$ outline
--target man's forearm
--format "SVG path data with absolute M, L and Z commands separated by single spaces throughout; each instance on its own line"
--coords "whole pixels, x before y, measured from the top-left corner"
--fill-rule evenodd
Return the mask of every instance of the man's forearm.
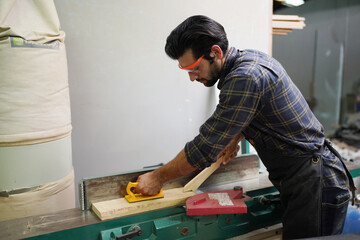
M 168 181 L 185 175 L 192 172 L 197 168 L 192 167 L 187 160 L 186 155 L 184 149 L 182 149 L 176 157 L 165 165 L 155 170 L 154 173 L 160 180 L 162 184 L 163 184 Z

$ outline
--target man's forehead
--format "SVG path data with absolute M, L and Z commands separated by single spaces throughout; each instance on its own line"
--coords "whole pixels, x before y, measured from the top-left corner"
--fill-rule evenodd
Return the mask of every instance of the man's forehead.
M 190 48 L 186 50 L 185 50 L 183 55 L 181 56 L 190 57 L 194 59 L 195 59 L 195 58 L 193 54 L 193 52 L 191 48 Z
M 184 67 L 192 64 L 195 60 L 194 55 L 193 57 L 193 53 L 191 49 L 187 49 L 182 56 L 178 58 L 178 61 L 180 65 Z

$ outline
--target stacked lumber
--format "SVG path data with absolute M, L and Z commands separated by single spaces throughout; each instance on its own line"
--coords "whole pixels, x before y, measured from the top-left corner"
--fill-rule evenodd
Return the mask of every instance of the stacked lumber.
M 296 15 L 273 15 L 272 18 L 272 31 L 273 35 L 286 35 L 294 29 L 302 29 L 306 26 L 304 22 L 305 18 L 304 17 L 300 17 Z

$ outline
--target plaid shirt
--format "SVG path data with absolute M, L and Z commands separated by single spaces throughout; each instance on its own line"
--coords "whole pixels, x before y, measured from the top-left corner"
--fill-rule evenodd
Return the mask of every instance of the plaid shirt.
M 186 143 L 185 152 L 190 165 L 200 169 L 205 168 L 215 161 L 218 154 L 238 133 L 242 132 L 246 139 L 250 141 L 255 149 L 260 146 L 264 149 L 272 152 L 276 151 L 282 156 L 299 156 L 305 153 L 317 152 L 323 146 L 325 138 L 323 127 L 309 108 L 303 96 L 279 62 L 273 58 L 259 51 L 253 50 L 247 50 L 241 51 L 231 47 L 227 54 L 218 85 L 220 92 L 219 102 L 214 113 L 200 128 L 199 135 L 195 137 L 193 141 Z M 326 147 L 323 153 L 324 165 L 324 183 L 325 187 L 335 186 L 343 188 L 347 186 L 346 176 L 342 164 Z

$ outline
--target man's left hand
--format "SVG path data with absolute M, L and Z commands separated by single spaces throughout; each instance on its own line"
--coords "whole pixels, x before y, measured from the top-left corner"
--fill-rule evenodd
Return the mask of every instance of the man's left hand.
M 217 159 L 218 159 L 221 157 L 223 157 L 222 162 L 224 165 L 237 156 L 239 149 L 240 151 L 240 146 L 238 145 L 241 140 L 245 138 L 244 137 L 241 133 L 234 137 L 234 139 L 218 154 Z

